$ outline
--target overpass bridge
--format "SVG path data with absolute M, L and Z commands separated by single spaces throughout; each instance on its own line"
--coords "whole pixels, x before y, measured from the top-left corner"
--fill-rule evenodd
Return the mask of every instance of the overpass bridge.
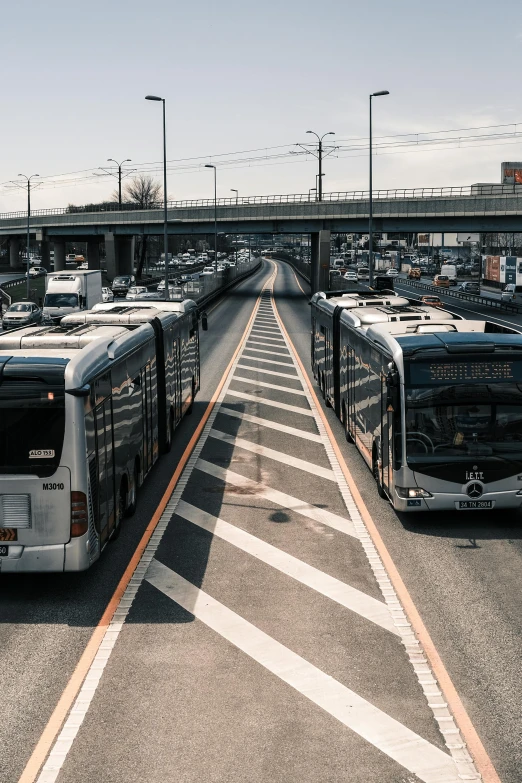
M 373 208 L 374 230 L 378 232 L 497 232 L 522 231 L 522 187 L 510 185 L 472 185 L 461 187 L 403 189 L 374 191 Z M 326 193 L 321 201 L 311 201 L 308 193 L 217 200 L 218 231 L 225 233 L 258 234 L 307 233 L 312 236 L 312 260 L 314 265 L 326 263 L 329 252 L 329 237 L 331 232 L 363 232 L 367 230 L 369 214 L 369 194 L 365 191 Z M 158 235 L 163 233 L 163 205 L 145 209 L 115 204 L 113 209 L 105 207 L 96 211 L 86 211 L 80 207 L 40 210 L 31 213 L 31 232 L 42 245 L 44 264 L 48 258 L 50 241 L 55 245 L 55 269 L 65 268 L 65 241 L 87 241 L 89 268 L 99 268 L 99 244 L 105 242 L 109 276 L 130 271 L 133 257 L 132 240 L 136 235 Z M 214 200 L 169 201 L 168 210 L 168 232 L 172 235 L 206 235 L 214 233 Z M 0 236 L 10 237 L 11 263 L 14 269 L 18 263 L 20 237 L 27 232 L 27 212 L 0 213 Z

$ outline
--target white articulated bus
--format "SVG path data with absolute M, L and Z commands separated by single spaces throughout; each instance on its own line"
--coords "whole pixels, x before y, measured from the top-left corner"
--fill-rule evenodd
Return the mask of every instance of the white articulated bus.
M 312 307 L 314 372 L 345 428 L 347 439 L 353 441 L 373 473 L 380 493 L 399 511 L 513 509 L 522 506 L 522 333 L 485 321 L 469 321 L 432 309 L 431 314 L 407 312 L 421 307 L 396 308 L 336 309 L 323 296 L 314 300 Z M 325 332 L 335 333 L 335 339 L 326 339 Z M 325 391 L 324 377 L 332 379 Z
M 182 314 L 152 309 L 124 308 L 135 313 L 107 315 L 105 320 L 86 312 L 72 315 L 59 327 L 25 327 L 0 336 L 0 572 L 80 571 L 87 568 L 97 559 L 108 540 L 118 534 L 124 516 L 134 513 L 138 489 L 162 452 L 170 449 L 175 428 L 184 414 L 190 411 L 199 386 L 199 353 L 197 308 L 193 302 Z

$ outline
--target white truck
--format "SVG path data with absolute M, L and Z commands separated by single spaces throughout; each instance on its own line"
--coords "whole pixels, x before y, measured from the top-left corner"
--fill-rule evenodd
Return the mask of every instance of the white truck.
M 70 272 L 65 271 L 48 274 L 46 280 L 46 292 L 43 305 L 43 316 L 44 322 L 49 322 L 59 323 L 64 316 L 74 312 L 91 309 L 96 304 L 102 301 L 102 278 L 100 270 L 75 270 Z
M 440 274 L 449 277 L 449 286 L 457 285 L 457 272 L 455 264 L 442 264 Z

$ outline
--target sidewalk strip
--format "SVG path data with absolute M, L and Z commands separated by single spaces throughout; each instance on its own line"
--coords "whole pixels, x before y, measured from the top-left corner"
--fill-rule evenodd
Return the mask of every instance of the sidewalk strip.
M 233 390 L 229 388 L 226 394 L 233 396 L 249 401 L 297 413 L 306 416 L 312 417 L 315 415 L 308 409 L 302 408 L 288 404 L 274 401 L 265 398 L 261 398 L 245 393 Z
M 386 604 L 339 580 L 235 526 L 186 502 L 181 499 L 176 510 L 176 514 L 278 570 L 386 630 L 398 636 L 400 635 L 394 623 L 390 612 Z
M 268 428 L 276 430 L 293 436 L 298 437 L 318 443 L 323 443 L 322 437 L 318 434 L 312 433 L 267 419 L 259 417 L 240 411 L 222 405 L 218 413 L 233 417 Z
M 231 486 L 230 492 L 234 492 L 233 487 L 237 487 L 250 492 L 252 497 L 266 500 L 280 506 L 296 512 L 302 516 L 353 537 L 357 537 L 351 519 L 338 515 L 325 509 L 319 508 L 300 499 L 267 486 L 227 469 L 223 468 L 203 459 L 199 458 L 195 465 L 197 469 L 222 481 Z
M 267 458 L 298 469 L 320 477 L 330 481 L 336 482 L 336 477 L 331 469 L 325 468 L 288 454 L 265 447 L 242 438 L 233 436 L 218 430 L 213 429 L 210 433 L 210 437 L 228 444 L 251 452 Z
M 158 561 L 153 559 L 144 578 L 152 585 L 218 634 L 375 747 L 420 779 L 424 783 L 463 783 L 457 775 L 454 763 L 450 756 L 421 737 L 289 649 Z

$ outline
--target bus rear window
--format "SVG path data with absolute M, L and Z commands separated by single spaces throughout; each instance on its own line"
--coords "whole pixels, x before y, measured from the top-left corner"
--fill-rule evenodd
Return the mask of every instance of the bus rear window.
M 46 387 L 44 391 L 33 389 L 33 396 L 13 397 L 6 393 L 5 384 L 0 387 L 0 474 L 35 474 L 42 477 L 53 475 L 59 464 L 63 446 L 65 423 L 64 389 Z

